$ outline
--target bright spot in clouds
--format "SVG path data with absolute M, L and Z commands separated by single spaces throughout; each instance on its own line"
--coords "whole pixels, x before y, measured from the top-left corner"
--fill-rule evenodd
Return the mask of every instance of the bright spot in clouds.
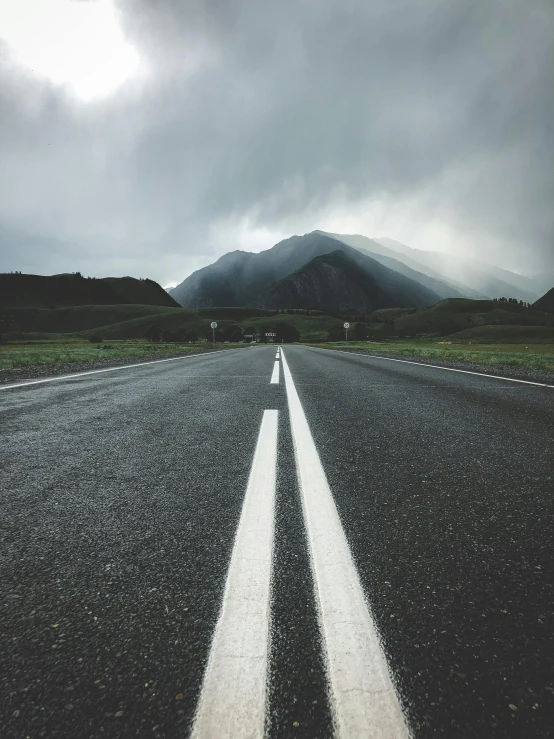
M 108 96 L 137 70 L 139 61 L 137 52 L 126 40 L 122 32 L 113 0 L 0 0 L 0 40 L 6 43 L 11 54 L 17 62 L 27 67 L 36 75 L 48 78 L 55 84 L 69 87 L 72 93 L 85 102 Z

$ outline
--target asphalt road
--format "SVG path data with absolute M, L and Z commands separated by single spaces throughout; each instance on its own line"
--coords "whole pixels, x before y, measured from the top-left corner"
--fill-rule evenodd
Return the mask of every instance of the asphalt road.
M 0 606 L 0 736 L 6 739 L 127 737 L 260 736 L 260 715 L 268 737 L 464 737 L 552 737 L 554 733 L 554 514 L 554 388 L 299 346 L 285 347 L 275 383 L 275 348 L 259 346 L 0 390 Z M 216 731 L 201 719 L 240 693 L 240 680 L 228 679 L 229 673 L 254 681 L 244 706 Z M 389 670 L 365 669 L 365 653 Z M 266 705 L 253 697 L 260 684 Z M 358 687 L 367 677 L 373 687 Z

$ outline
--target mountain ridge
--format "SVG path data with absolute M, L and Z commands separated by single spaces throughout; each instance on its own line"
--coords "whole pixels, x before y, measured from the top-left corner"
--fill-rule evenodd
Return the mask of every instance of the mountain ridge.
M 389 268 L 417 281 L 421 284 L 435 292 L 442 299 L 460 297 L 469 297 L 483 300 L 485 296 L 464 285 L 448 280 L 437 272 L 418 263 L 408 257 L 403 257 L 403 262 L 400 258 L 400 254 L 373 239 L 357 234 L 341 234 L 327 233 L 332 237 L 376 259 Z
M 443 252 L 413 248 L 388 237 L 379 237 L 378 242 L 410 259 L 415 260 L 423 266 L 432 269 L 454 284 L 459 283 L 471 285 L 471 289 L 490 299 L 505 297 L 515 297 L 533 303 L 539 296 L 536 284 L 531 278 L 479 261 L 451 255 Z
M 195 272 L 169 293 L 181 306 L 189 308 L 245 305 L 264 308 L 267 295 L 278 281 L 292 274 L 315 258 L 339 250 L 346 254 L 360 268 L 380 282 L 382 289 L 401 305 L 407 305 L 406 300 L 416 307 L 432 304 L 440 299 L 439 295 L 418 282 L 390 269 L 368 255 L 318 231 L 300 236 L 296 235 L 282 241 L 267 250 L 256 253 L 236 251 L 227 253 L 214 263 Z
M 533 308 L 550 313 L 554 313 L 554 287 L 553 287 L 537 301 L 533 304 Z
M 277 282 L 271 290 L 266 299 L 266 306 L 270 308 L 326 310 L 335 313 L 351 313 L 367 315 L 378 309 L 389 307 L 397 302 L 383 290 L 376 279 L 364 271 L 347 255 L 339 250 L 316 257 L 294 273 Z

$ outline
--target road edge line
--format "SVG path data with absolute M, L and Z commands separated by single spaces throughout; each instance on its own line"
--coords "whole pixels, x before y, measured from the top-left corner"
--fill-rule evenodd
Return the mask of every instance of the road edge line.
M 188 354 L 182 356 L 125 365 L 114 367 L 95 370 L 91 370 L 73 374 L 38 379 L 26 381 L 20 383 L 8 385 L 0 385 L 0 391 L 55 381 L 73 379 L 89 375 L 139 367 L 160 363 L 168 362 L 202 356 L 207 356 L 236 350 L 237 349 L 220 350 L 213 352 L 208 352 L 193 354 Z
M 492 375 L 455 368 L 445 367 L 438 365 L 426 364 L 426 363 L 381 356 L 344 350 L 332 349 L 325 349 L 321 347 L 310 347 L 322 350 L 356 356 L 360 356 L 410 364 L 444 370 L 474 375 L 488 378 L 520 383 L 543 387 L 554 388 L 554 385 L 519 379 Z

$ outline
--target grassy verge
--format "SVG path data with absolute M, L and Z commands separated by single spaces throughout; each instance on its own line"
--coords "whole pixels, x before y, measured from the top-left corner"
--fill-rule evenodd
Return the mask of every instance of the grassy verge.
M 316 345 L 322 348 L 353 350 L 370 354 L 396 355 L 400 357 L 420 358 L 424 360 L 440 360 L 452 362 L 502 366 L 541 371 L 554 372 L 554 344 L 487 344 L 473 345 L 411 340 L 379 343 L 373 342 L 343 342 L 320 344 Z
M 91 362 L 102 359 L 116 360 L 150 356 L 154 358 L 158 354 L 186 354 L 212 350 L 212 344 L 205 342 L 200 342 L 192 344 L 166 343 L 158 343 L 154 344 L 144 341 L 106 341 L 98 345 L 76 340 L 62 342 L 58 341 L 49 342 L 15 343 L 0 347 L 0 370 L 20 368 L 35 366 Z M 242 344 L 217 344 L 215 349 L 230 348 L 246 345 Z

